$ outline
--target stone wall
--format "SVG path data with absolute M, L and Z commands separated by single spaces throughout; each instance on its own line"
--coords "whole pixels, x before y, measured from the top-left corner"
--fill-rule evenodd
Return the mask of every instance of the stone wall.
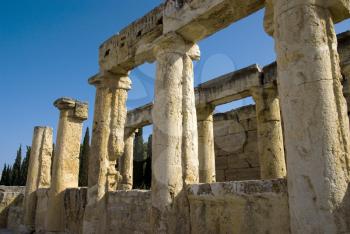
M 20 187 L 0 186 L 0 229 L 2 228 L 6 228 L 8 224 L 8 219 L 10 208 L 19 206 L 22 204 L 24 195 L 24 187 Z M 12 226 L 12 224 L 10 221 L 10 226 Z
M 36 193 L 37 195 L 37 202 L 36 213 L 35 222 L 36 232 L 39 233 L 43 233 L 45 229 L 46 220 L 46 216 L 48 207 L 49 189 L 50 188 L 40 188 L 42 189 L 38 189 Z
M 77 234 L 82 233 L 83 221 L 84 213 L 87 201 L 87 188 L 70 188 L 72 189 L 67 189 L 65 192 L 64 199 L 65 227 L 66 233 Z
M 191 233 L 221 233 L 272 234 L 290 233 L 289 228 L 289 215 L 288 206 L 287 185 L 285 180 L 267 180 L 263 181 L 254 181 L 232 182 L 192 185 L 188 188 L 190 205 L 191 225 Z
M 249 106 L 245 106 L 225 113 L 219 113 L 214 115 L 214 134 L 216 163 L 216 179 L 218 182 L 244 180 L 252 180 L 260 178 L 260 173 L 258 153 L 257 136 L 256 113 L 254 104 Z
M 151 233 L 150 219 L 151 209 L 151 191 L 143 190 L 134 190 L 130 191 L 123 191 L 109 192 L 108 197 L 108 215 L 110 223 L 109 224 L 109 233 L 122 233 L 126 234 L 131 233 Z

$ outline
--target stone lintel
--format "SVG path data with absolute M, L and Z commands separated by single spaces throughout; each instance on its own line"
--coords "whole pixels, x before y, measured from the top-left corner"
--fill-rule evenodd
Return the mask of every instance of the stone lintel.
M 270 87 L 277 84 L 277 63 L 275 62 L 265 66 L 261 69 L 258 65 L 253 65 L 235 72 L 230 73 L 201 84 L 195 89 L 197 113 L 200 108 L 204 108 L 208 105 L 216 103 L 227 103 L 242 98 L 244 93 L 244 97 L 250 96 L 250 88 L 255 87 L 259 87 L 259 85 L 264 85 L 260 87 Z M 138 128 L 152 124 L 151 112 L 153 103 L 148 104 L 129 111 L 128 111 L 126 127 Z M 350 73 L 350 48 L 350 31 L 346 31 L 338 35 L 338 49 L 340 57 L 340 61 L 343 74 L 345 74 L 348 68 Z M 228 80 L 234 81 L 235 80 L 242 80 L 237 84 L 241 84 L 241 86 L 232 86 L 230 89 L 225 87 L 228 83 L 224 83 Z M 255 82 L 250 83 L 244 80 L 249 78 L 249 74 L 254 74 L 257 73 L 257 77 L 254 77 Z M 226 96 L 216 95 L 215 89 L 220 94 L 222 90 L 214 87 L 223 87 Z M 258 72 L 262 72 L 259 77 Z M 212 98 L 205 98 L 210 96 Z M 230 90 L 225 91 L 226 89 Z
M 77 100 L 70 98 L 64 97 L 58 99 L 54 102 L 54 106 L 60 110 L 71 110 L 70 116 L 72 117 L 83 121 L 87 119 L 88 117 L 88 103 L 86 102 L 81 102 Z
M 145 105 L 132 110 L 127 113 L 126 127 L 135 129 L 145 127 L 143 126 L 151 125 L 152 123 L 152 113 L 153 103 L 149 103 Z
M 317 5 L 323 8 L 328 8 L 332 14 L 334 23 L 338 23 L 346 19 L 350 18 L 350 1 L 346 0 L 295 0 L 284 7 L 284 9 L 280 10 L 284 12 L 298 5 L 304 5 L 308 4 L 313 5 Z M 275 0 L 266 0 L 266 7 L 264 19 L 264 24 L 265 30 L 269 35 L 273 36 L 274 30 L 273 23 L 274 25 L 274 11 L 273 6 Z
M 152 52 L 153 48 L 153 42 L 170 32 L 176 32 L 188 41 L 197 42 L 241 19 L 263 8 L 264 6 L 264 0 L 247 0 L 243 1 L 239 0 L 191 0 L 181 4 L 172 5 L 170 1 L 157 7 L 140 19 L 134 22 L 121 31 L 120 33 L 113 36 L 101 45 L 99 51 L 99 63 L 102 70 L 115 72 L 114 71 L 122 69 L 128 71 L 146 62 L 151 62 L 155 60 Z
M 197 107 L 206 105 L 210 104 L 215 106 L 228 103 L 237 100 L 250 96 L 250 92 L 249 91 L 250 87 L 261 86 L 261 68 L 255 64 L 248 67 L 229 73 L 217 78 L 201 84 L 197 87 L 195 91 L 196 99 L 196 103 Z

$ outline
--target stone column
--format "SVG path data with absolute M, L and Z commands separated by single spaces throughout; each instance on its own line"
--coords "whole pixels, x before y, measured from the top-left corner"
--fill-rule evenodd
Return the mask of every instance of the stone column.
M 340 18 L 343 12 L 350 12 L 345 6 L 347 1 L 333 0 L 273 0 L 267 2 L 266 19 L 265 24 L 269 33 L 273 34 L 275 39 L 277 56 L 279 89 L 284 126 L 288 174 L 288 187 L 291 229 L 292 233 L 350 233 L 349 191 L 349 122 L 346 110 L 346 104 L 342 93 L 341 78 L 337 48 L 337 40 L 332 16 Z
M 30 230 L 34 231 L 35 225 L 35 217 L 37 200 L 36 191 L 40 188 L 46 188 L 50 187 L 51 179 L 51 167 L 52 149 L 53 143 L 52 136 L 53 132 L 52 128 L 48 127 L 35 127 L 33 136 L 31 152 L 29 162 L 26 185 L 24 203 L 24 225 Z
M 90 84 L 95 86 L 96 90 L 93 127 L 89 161 L 88 192 L 87 204 L 84 215 L 83 229 L 85 233 L 105 233 L 107 224 L 106 215 L 106 193 L 116 189 L 118 179 L 119 175 L 115 168 L 117 159 L 122 155 L 124 144 L 124 128 L 126 116 L 126 102 L 127 92 L 131 87 L 131 82 L 127 75 L 105 73 L 94 77 L 89 80 Z
M 284 151 L 284 146 L 282 128 L 280 109 L 277 88 L 277 84 L 272 84 L 267 87 L 256 87 L 251 89 L 251 93 L 256 105 L 258 144 L 259 158 L 261 179 L 269 179 L 284 178 L 286 175 L 286 165 Z
M 343 85 L 343 93 L 346 100 L 347 105 L 348 117 L 350 113 L 350 64 L 346 64 L 346 65 L 342 67 L 342 71 L 344 76 Z
M 183 191 L 184 183 L 189 183 L 198 182 L 198 163 L 197 146 L 196 142 L 197 138 L 197 127 L 194 103 L 194 91 L 192 96 L 193 82 L 193 75 L 191 59 L 199 56 L 199 51 L 197 47 L 190 43 L 186 43 L 183 39 L 173 34 L 166 37 L 160 41 L 156 42 L 155 53 L 157 61 L 157 76 L 155 84 L 155 98 L 152 113 L 152 117 L 154 126 L 153 130 L 152 149 L 153 153 L 152 164 L 152 216 L 151 220 L 153 233 L 189 233 L 189 228 L 188 224 L 189 218 L 185 211 L 176 208 L 176 203 L 180 201 L 185 202 L 180 195 Z
M 201 108 L 197 108 L 198 139 L 199 173 L 199 183 L 211 183 L 216 182 L 215 155 L 214 142 L 213 114 L 213 110 L 214 112 L 215 107 L 209 105 Z
M 133 186 L 133 157 L 134 149 L 133 151 L 134 145 L 135 133 L 135 129 L 126 128 L 125 131 L 125 136 L 124 140 L 125 144 L 124 149 L 124 153 L 122 157 L 120 158 L 119 163 L 120 173 L 122 177 L 122 179 L 120 187 L 121 190 L 132 190 Z
M 60 116 L 56 141 L 55 153 L 52 170 L 52 182 L 49 194 L 47 221 L 47 232 L 63 232 L 65 228 L 64 223 L 64 205 L 63 201 L 65 189 L 70 188 L 78 187 L 79 163 L 80 144 L 81 144 L 83 122 L 88 118 L 88 104 L 67 98 L 62 98 L 55 101 L 54 104 L 60 111 Z

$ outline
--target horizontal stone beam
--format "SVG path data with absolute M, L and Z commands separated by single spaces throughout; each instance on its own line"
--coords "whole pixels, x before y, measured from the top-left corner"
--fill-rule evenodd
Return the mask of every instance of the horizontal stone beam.
M 277 64 L 275 62 L 266 66 L 261 70 L 258 65 L 253 65 L 248 67 L 222 76 L 201 84 L 195 89 L 196 103 L 197 108 L 209 105 L 213 105 L 215 106 L 227 103 L 250 96 L 250 88 L 265 85 L 276 81 L 277 77 Z M 152 124 L 152 103 L 148 104 L 132 110 L 128 112 L 126 127 L 137 129 L 147 125 Z M 347 31 L 338 35 L 338 50 L 340 57 L 340 64 L 343 71 L 350 68 L 350 31 Z
M 153 105 L 154 104 L 150 103 L 143 106 L 137 108 L 130 111 L 128 111 L 126 125 L 127 128 L 136 129 L 141 128 L 144 126 L 151 125 L 152 123 L 152 109 Z
M 224 75 L 220 77 L 201 84 L 196 88 L 196 106 L 205 106 L 209 104 L 215 106 L 225 104 L 237 100 L 250 96 L 249 88 L 253 87 L 257 87 L 261 85 L 261 79 L 262 75 L 261 70 L 258 65 L 253 65 L 246 68 Z
M 99 62 L 101 71 L 107 71 L 116 73 L 129 71 L 141 64 L 154 61 L 152 50 L 154 41 L 159 40 L 165 35 L 171 32 L 175 32 L 191 42 L 196 42 L 205 38 L 239 20 L 255 12 L 264 7 L 264 0 L 190 0 L 186 1 L 172 0 L 162 4 L 138 20 L 134 22 L 125 28 L 118 34 L 113 36 L 101 45 L 99 51 Z

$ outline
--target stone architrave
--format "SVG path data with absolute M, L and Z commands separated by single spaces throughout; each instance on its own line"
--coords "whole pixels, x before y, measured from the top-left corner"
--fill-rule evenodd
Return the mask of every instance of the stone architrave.
M 199 183 L 212 183 L 216 181 L 215 160 L 214 138 L 213 117 L 213 112 L 216 107 L 210 106 L 203 107 L 197 107 L 198 141 L 198 147 L 199 169 Z
M 93 77 L 88 82 L 96 87 L 96 91 L 93 127 L 89 161 L 88 192 L 87 205 L 85 210 L 83 226 L 84 233 L 104 233 L 106 229 L 108 221 L 106 215 L 106 192 L 116 190 L 119 181 L 121 176 L 115 169 L 117 160 L 122 156 L 124 149 L 124 130 L 127 110 L 126 107 L 127 91 L 131 89 L 131 81 L 126 74 L 117 74 L 105 73 L 105 74 Z
M 194 183 L 198 182 L 197 127 L 194 92 L 193 89 L 193 70 L 192 59 L 199 59 L 199 51 L 197 46 L 192 43 L 187 43 L 179 36 L 174 34 L 170 34 L 160 41 L 155 42 L 155 53 L 157 60 L 157 76 L 155 84 L 155 98 L 152 113 L 153 125 L 152 154 L 152 211 L 151 224 L 154 233 L 189 233 L 189 218 L 188 209 L 176 209 L 181 206 L 185 208 L 185 200 L 182 195 L 185 184 Z
M 79 163 L 80 144 L 81 144 L 83 122 L 88 118 L 88 107 L 87 103 L 80 102 L 69 98 L 60 98 L 54 102 L 55 107 L 60 110 L 60 115 L 57 134 L 55 152 L 52 170 L 52 182 L 49 193 L 47 221 L 46 232 L 63 232 L 65 228 L 64 219 L 64 205 L 63 201 L 65 189 L 78 187 Z
M 343 96 L 336 34 L 334 30 L 334 22 L 349 17 L 349 1 L 341 0 L 268 0 L 267 5 L 265 23 L 267 32 L 274 36 L 277 56 L 279 91 L 284 127 L 288 174 L 288 187 L 291 228 L 291 233 L 350 233 L 349 176 L 350 168 L 349 145 L 349 121 L 346 111 L 346 103 Z
M 28 171 L 26 184 L 24 204 L 24 215 L 23 222 L 26 227 L 30 230 L 34 230 L 35 226 L 35 215 L 36 211 L 37 197 L 36 193 L 39 188 L 46 188 L 50 187 L 51 179 L 51 166 L 52 152 L 53 142 L 52 138 L 53 132 L 52 128 L 48 127 L 38 127 L 40 126 L 34 128 L 34 131 L 30 156 L 29 161 Z
M 255 87 L 251 89 L 251 93 L 256 105 L 257 124 L 258 140 L 258 145 L 261 179 L 270 179 L 285 178 L 287 173 L 284 150 L 284 146 L 281 119 L 280 108 L 277 89 L 277 85 L 271 83 L 268 87 Z
M 122 180 L 119 188 L 122 190 L 132 190 L 133 184 L 133 154 L 135 134 L 135 129 L 126 128 L 125 131 L 125 138 L 124 143 L 125 143 L 123 156 L 120 158 L 119 163 L 119 167 L 120 173 L 122 177 Z

